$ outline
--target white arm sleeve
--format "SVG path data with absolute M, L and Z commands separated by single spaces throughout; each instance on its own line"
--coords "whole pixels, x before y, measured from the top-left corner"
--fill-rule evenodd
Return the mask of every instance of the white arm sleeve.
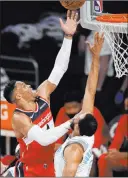
M 70 39 L 64 38 L 62 46 L 56 58 L 55 64 L 53 69 L 48 79 L 48 81 L 49 81 L 57 86 L 59 83 L 65 72 L 67 71 L 70 57 L 72 43 L 72 39 Z
M 30 141 L 35 141 L 39 143 L 40 145 L 45 146 L 46 146 L 55 142 L 60 138 L 66 133 L 68 132 L 70 128 L 70 124 L 72 124 L 68 121 L 64 123 L 57 127 L 44 131 L 38 126 L 36 125 L 31 128 L 28 132 L 28 135 L 27 136 Z

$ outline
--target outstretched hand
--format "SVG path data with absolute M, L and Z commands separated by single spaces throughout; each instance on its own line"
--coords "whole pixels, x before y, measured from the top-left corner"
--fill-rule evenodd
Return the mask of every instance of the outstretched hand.
M 88 41 L 86 42 L 92 55 L 95 56 L 100 56 L 100 54 L 104 41 L 104 33 L 103 33 L 100 35 L 97 31 L 94 36 L 94 43 L 92 46 Z
M 77 25 L 78 13 L 77 12 L 68 10 L 67 13 L 67 19 L 65 23 L 61 20 L 63 19 L 60 19 L 60 24 L 62 29 L 66 35 L 72 35 L 70 36 L 74 35 L 74 34 L 76 31 Z

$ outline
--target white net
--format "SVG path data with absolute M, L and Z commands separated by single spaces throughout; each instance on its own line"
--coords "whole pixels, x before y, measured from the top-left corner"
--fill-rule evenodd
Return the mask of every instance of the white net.
M 121 77 L 125 75 L 128 75 L 128 39 L 127 28 L 124 27 L 120 25 L 120 27 L 118 24 L 118 27 L 113 24 L 114 23 L 104 23 L 100 22 L 97 24 L 101 31 L 102 32 L 104 32 L 105 37 L 110 47 L 112 52 L 112 56 L 114 61 L 114 64 L 116 72 L 116 77 L 120 78 Z M 117 30 L 117 28 L 118 28 L 118 31 L 123 32 L 121 33 L 116 32 Z

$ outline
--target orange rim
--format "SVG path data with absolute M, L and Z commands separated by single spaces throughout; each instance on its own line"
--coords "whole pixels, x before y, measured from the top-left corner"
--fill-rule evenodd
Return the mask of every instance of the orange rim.
M 107 15 L 103 15 L 96 17 L 97 22 L 98 21 L 105 22 L 120 23 L 127 23 L 128 21 L 128 14 L 105 14 Z

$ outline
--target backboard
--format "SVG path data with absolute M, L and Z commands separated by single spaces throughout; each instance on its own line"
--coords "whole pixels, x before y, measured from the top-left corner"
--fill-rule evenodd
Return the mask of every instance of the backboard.
M 101 31 L 101 26 L 105 26 L 106 29 L 107 27 L 109 31 L 111 30 L 110 26 L 112 26 L 114 28 L 114 32 L 121 33 L 119 32 L 123 33 L 127 33 L 127 27 L 128 23 L 126 22 L 127 23 L 122 22 L 118 23 L 108 22 L 100 22 L 96 20 L 97 17 L 105 14 L 108 15 L 110 14 L 108 13 L 104 13 L 103 0 L 87 0 L 81 8 L 80 11 L 80 20 L 81 18 L 80 22 L 82 27 L 85 28 L 92 30 L 99 31 Z M 113 28 L 112 31 L 113 33 Z

